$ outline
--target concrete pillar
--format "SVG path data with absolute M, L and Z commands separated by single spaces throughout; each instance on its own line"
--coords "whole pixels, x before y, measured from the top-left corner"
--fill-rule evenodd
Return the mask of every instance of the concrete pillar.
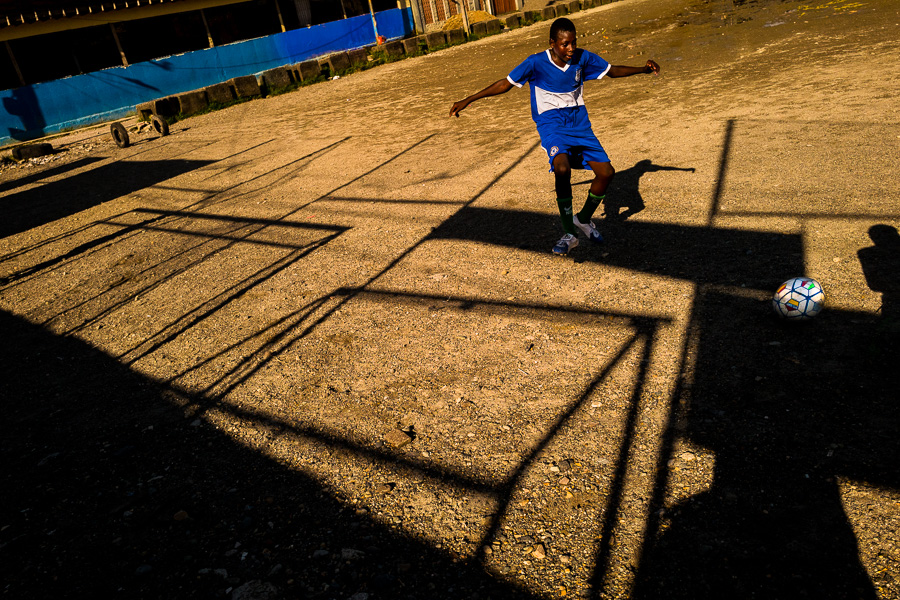
M 422 6 L 422 0 L 410 0 L 415 29 L 417 34 L 421 34 L 425 32 L 425 23 L 424 12 Z
M 372 0 L 368 0 L 369 10 L 373 26 L 376 44 L 380 45 L 385 39 L 379 34 L 378 29 L 377 21 L 373 5 Z
M 120 42 L 119 38 L 115 29 L 115 24 L 111 23 L 109 25 L 116 45 L 121 57 L 122 62 L 123 66 L 128 66 L 128 61 Z
M 25 81 L 22 74 L 11 47 L 8 41 L 4 42 L 7 52 L 17 75 L 20 86 L 25 86 Z
M 294 2 L 300 26 L 305 27 L 311 25 L 312 18 L 311 17 L 311 12 L 309 0 L 294 0 Z
M 201 8 L 200 13 L 205 30 L 208 40 L 209 48 L 215 48 L 214 44 L 210 29 L 209 28 L 205 13 Z
M 286 27 L 285 27 L 279 3 L 276 0 L 275 5 L 277 15 L 281 31 L 284 32 L 286 31 Z

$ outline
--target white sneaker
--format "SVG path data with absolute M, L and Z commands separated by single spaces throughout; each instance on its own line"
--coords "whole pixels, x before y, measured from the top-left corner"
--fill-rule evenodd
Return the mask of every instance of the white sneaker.
M 553 253 L 560 255 L 565 255 L 573 248 L 577 247 L 579 242 L 576 236 L 572 234 L 567 234 L 562 237 L 552 249 Z
M 573 222 L 576 227 L 582 231 L 589 240 L 595 243 L 603 243 L 603 238 L 591 219 L 586 224 L 582 224 L 579 220 L 577 214 L 573 214 Z

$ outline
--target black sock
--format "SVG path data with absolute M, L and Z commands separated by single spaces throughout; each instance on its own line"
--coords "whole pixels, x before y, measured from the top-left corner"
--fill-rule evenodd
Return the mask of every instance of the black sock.
M 597 196 L 590 192 L 589 193 L 582 210 L 578 214 L 578 218 L 581 223 L 587 223 L 591 218 L 600 204 L 602 204 L 605 199 L 605 194 Z

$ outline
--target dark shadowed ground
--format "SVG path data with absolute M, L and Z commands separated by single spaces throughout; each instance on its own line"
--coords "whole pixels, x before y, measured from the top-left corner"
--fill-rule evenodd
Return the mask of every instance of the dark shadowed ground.
M 546 23 L 177 123 L 167 138 L 141 133 L 127 150 L 89 131 L 53 141 L 62 150 L 49 161 L 4 168 L 0 176 L 0 461 L 0 590 L 9 598 L 523 598 L 900 598 L 900 480 L 896 375 L 900 205 L 892 175 L 900 158 L 896 81 L 890 74 L 900 10 L 893 2 L 727 2 L 627 0 L 575 15 L 580 44 L 619 65 L 658 60 L 663 75 L 593 82 L 584 93 L 594 125 L 619 173 L 596 219 L 607 241 L 557 258 L 548 252 L 559 235 L 552 182 L 521 91 L 473 104 L 456 120 L 445 117 L 452 103 L 506 75 L 523 57 L 546 46 Z M 813 322 L 787 325 L 774 317 L 768 301 L 782 280 L 814 276 L 826 289 L 826 308 Z M 587 175 L 575 175 L 576 204 L 587 192 Z

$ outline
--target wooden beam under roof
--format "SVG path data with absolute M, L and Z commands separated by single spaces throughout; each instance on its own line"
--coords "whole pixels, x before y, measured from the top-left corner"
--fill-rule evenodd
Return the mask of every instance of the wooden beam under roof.
M 53 17 L 51 12 L 35 7 L 28 12 L 11 13 L 8 9 L 14 4 L 21 3 L 0 0 L 0 42 L 69 30 L 167 15 L 247 2 L 253 0 L 126 0 L 99 2 L 95 0 L 68 1 L 62 0 L 56 3 L 60 9 L 66 4 L 65 17 L 60 11 L 59 16 Z M 28 3 L 49 5 L 51 1 L 40 2 Z M 26 19 L 27 14 L 31 14 L 31 20 Z

